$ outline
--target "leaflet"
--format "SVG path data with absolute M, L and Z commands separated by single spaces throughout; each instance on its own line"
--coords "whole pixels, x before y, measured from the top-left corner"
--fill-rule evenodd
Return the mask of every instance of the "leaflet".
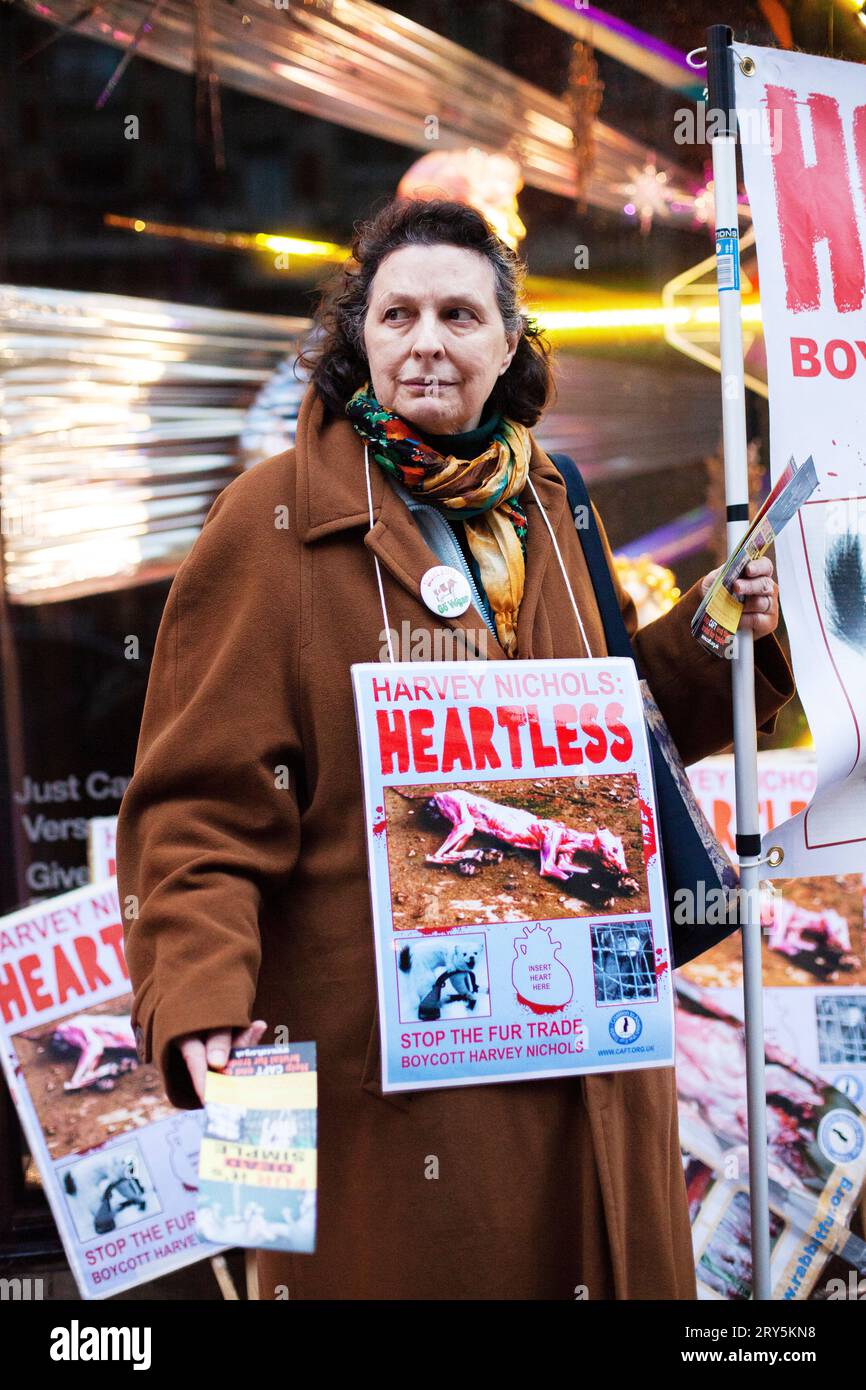
M 377 973 L 383 1092 L 393 1092 L 672 1065 L 673 1017 L 668 927 L 648 737 L 634 662 L 623 658 L 524 661 L 372 663 L 351 667 L 360 744 Z
M 750 562 L 763 556 L 787 524 L 817 487 L 817 474 L 812 455 L 800 467 L 793 457 L 757 513 L 753 521 L 704 597 L 691 622 L 692 635 L 709 650 L 721 658 L 737 630 L 742 612 L 742 602 L 734 594 L 734 585 Z
M 235 1246 L 312 1253 L 315 1248 L 316 1193 L 316 1130 L 317 1080 L 314 1042 L 233 1049 L 223 1071 L 208 1071 L 205 1090 L 206 1126 L 200 1149 L 197 1228 L 202 1239 Z

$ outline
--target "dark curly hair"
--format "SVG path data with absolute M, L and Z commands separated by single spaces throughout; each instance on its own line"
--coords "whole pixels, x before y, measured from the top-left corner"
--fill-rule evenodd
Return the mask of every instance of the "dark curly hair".
M 367 220 L 355 226 L 351 255 L 331 278 L 319 287 L 320 299 L 315 312 L 311 339 L 296 361 L 308 373 L 328 412 L 339 417 L 352 394 L 370 377 L 369 366 L 364 348 L 363 333 L 371 283 L 384 257 L 406 244 L 450 244 L 475 250 L 489 259 L 495 273 L 495 294 L 506 334 L 520 331 L 521 336 L 509 367 L 497 380 L 482 413 L 496 411 L 529 427 L 535 424 L 554 393 L 550 344 L 531 317 L 521 309 L 526 265 L 474 208 L 455 201 L 395 198 Z

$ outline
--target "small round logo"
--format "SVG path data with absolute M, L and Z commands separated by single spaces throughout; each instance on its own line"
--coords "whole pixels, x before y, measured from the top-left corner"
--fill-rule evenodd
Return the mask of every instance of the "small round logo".
M 862 1123 L 858 1116 L 847 1110 L 836 1109 L 827 1113 L 820 1122 L 817 1138 L 819 1146 L 823 1153 L 835 1163 L 848 1163 L 858 1158 L 864 1147 L 864 1132 Z
M 615 1042 L 625 1045 L 632 1043 L 639 1037 L 642 1031 L 642 1022 L 639 1016 L 630 1010 L 619 1010 L 611 1019 L 609 1025 L 610 1035 Z
M 459 616 L 467 610 L 471 601 L 471 591 L 465 576 L 458 570 L 450 566 L 440 565 L 427 570 L 420 581 L 421 595 L 428 609 L 442 617 Z
M 841 1073 L 833 1081 L 834 1088 L 839 1091 L 856 1104 L 858 1104 L 863 1093 L 863 1084 L 860 1078 L 852 1073 Z

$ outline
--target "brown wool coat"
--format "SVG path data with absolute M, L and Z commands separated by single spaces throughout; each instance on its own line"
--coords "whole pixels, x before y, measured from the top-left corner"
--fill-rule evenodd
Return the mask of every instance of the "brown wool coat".
M 184 1032 L 263 1020 L 287 1027 L 292 1040 L 316 1040 L 319 1060 L 319 1223 L 316 1255 L 259 1254 L 260 1297 L 361 1299 L 570 1299 L 583 1283 L 592 1299 L 690 1299 L 695 1288 L 672 1068 L 383 1096 L 380 1088 L 374 957 L 350 664 L 379 659 L 383 624 L 372 556 L 379 555 L 391 626 L 436 627 L 419 594 L 419 580 L 437 561 L 384 472 L 371 465 L 375 525 L 369 531 L 362 441 L 346 419 L 323 423 L 322 405 L 309 388 L 300 413 L 296 446 L 237 477 L 220 494 L 171 588 L 157 638 L 132 780 L 120 807 L 117 878 L 122 902 L 136 894 L 139 914 L 126 928 L 126 947 L 134 994 L 133 1022 L 143 1059 L 157 1061 L 171 1102 L 186 1109 L 198 1104 L 173 1039 Z M 670 613 L 638 632 L 635 645 L 685 761 L 717 752 L 731 741 L 730 667 L 694 642 L 687 623 L 700 598 L 696 584 Z M 524 491 L 529 522 L 526 585 L 518 625 L 519 655 L 536 658 L 586 655 L 546 528 L 528 489 Z M 533 440 L 531 475 L 555 531 L 595 656 L 605 655 L 602 627 L 560 474 Z M 793 688 L 790 670 L 774 636 L 756 643 L 758 725 L 769 732 Z M 636 628 L 634 605 L 618 585 L 627 627 Z M 280 766 L 292 769 L 291 790 L 274 785 Z M 451 626 L 482 627 L 472 608 Z M 488 656 L 505 656 L 491 637 Z

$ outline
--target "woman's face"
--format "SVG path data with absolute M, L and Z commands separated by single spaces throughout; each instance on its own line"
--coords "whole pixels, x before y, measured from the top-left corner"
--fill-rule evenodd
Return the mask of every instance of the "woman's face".
M 451 434 L 473 429 L 480 423 L 482 409 L 498 377 L 508 369 L 519 341 L 519 333 L 507 339 L 494 292 L 494 268 L 483 254 L 460 246 L 440 245 L 406 245 L 384 257 L 372 281 L 363 335 L 373 389 L 380 404 L 431 434 Z

